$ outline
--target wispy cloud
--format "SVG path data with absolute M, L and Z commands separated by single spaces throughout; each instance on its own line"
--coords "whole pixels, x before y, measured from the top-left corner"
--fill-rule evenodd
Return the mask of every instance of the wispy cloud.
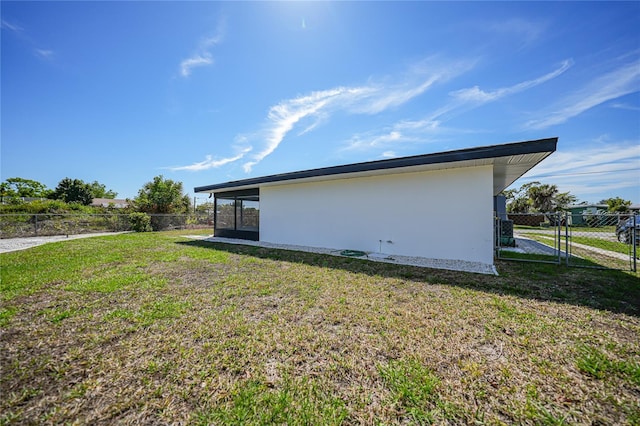
M 263 149 L 254 154 L 251 160 L 243 165 L 245 172 L 250 172 L 253 166 L 275 151 L 287 134 L 299 122 L 307 117 L 312 117 L 321 114 L 325 117 L 330 114 L 329 110 L 343 105 L 352 105 L 360 99 L 370 93 L 372 89 L 365 87 L 340 87 L 322 91 L 312 92 L 311 94 L 283 101 L 276 105 L 271 107 L 268 114 L 268 123 L 263 133 L 264 145 Z M 305 131 L 309 130 L 308 126 Z
M 180 62 L 180 74 L 186 78 L 190 76 L 193 68 L 205 66 L 213 64 L 214 60 L 212 52 L 213 47 L 221 43 L 223 40 L 226 29 L 225 20 L 221 20 L 217 26 L 215 35 L 203 39 L 199 44 L 194 54 Z
M 35 54 L 39 57 L 43 59 L 50 59 L 53 57 L 54 53 L 54 51 L 53 50 L 43 49 L 35 49 Z
M 440 64 L 436 66 L 427 60 L 395 78 L 390 77 L 380 80 L 372 79 L 362 86 L 342 86 L 313 92 L 284 100 L 270 107 L 263 128 L 249 137 L 257 149 L 221 160 L 208 159 L 190 166 L 183 166 L 172 170 L 202 170 L 244 159 L 243 169 L 247 173 L 251 172 L 254 166 L 273 153 L 292 130 L 299 128 L 298 136 L 312 131 L 338 113 L 374 115 L 400 106 L 421 95 L 434 85 L 448 80 L 472 68 L 476 62 Z M 344 149 L 359 149 L 384 148 L 390 153 L 389 147 L 402 143 L 424 141 L 424 135 L 447 131 L 441 124 L 457 112 L 468 110 L 529 89 L 553 79 L 565 72 L 572 64 L 572 60 L 566 60 L 556 69 L 537 78 L 490 91 L 483 90 L 476 86 L 451 92 L 449 102 L 422 120 L 403 120 L 380 130 L 354 135 Z
M 573 64 L 573 60 L 569 59 L 562 62 L 558 68 L 540 77 L 490 91 L 485 91 L 476 86 L 451 92 L 453 101 L 443 109 L 440 115 L 450 112 L 450 111 L 469 107 L 476 107 L 491 102 L 496 101 L 505 97 L 519 93 L 549 81 L 559 76 L 569 69 Z M 436 115 L 430 118 L 432 120 L 440 116 Z
M 369 87 L 369 95 L 364 98 L 369 98 L 367 102 L 360 102 L 352 107 L 352 112 L 368 114 L 376 114 L 391 108 L 397 107 L 422 94 L 434 84 L 447 78 L 444 74 L 435 74 L 429 76 L 426 80 L 416 83 L 407 81 L 388 88 L 374 86 Z
M 536 129 L 542 129 L 562 123 L 594 107 L 614 99 L 636 92 L 640 90 L 640 60 L 634 61 L 596 78 L 584 86 L 558 102 L 555 109 L 541 118 L 529 121 L 526 125 L 527 128 Z
M 202 66 L 209 65 L 213 63 L 213 59 L 210 53 L 206 52 L 201 55 L 196 55 L 182 61 L 180 66 L 181 70 L 181 74 L 183 77 L 187 77 L 191 74 L 191 70 L 196 67 Z
M 232 163 L 241 159 L 245 156 L 245 154 L 252 149 L 249 147 L 244 149 L 234 156 L 226 158 L 214 158 L 210 155 L 207 155 L 204 161 L 194 163 L 194 164 L 183 166 L 168 167 L 169 170 L 174 171 L 199 171 L 211 169 L 218 168 L 227 164 Z
M 251 148 L 231 157 L 220 159 L 208 157 L 203 161 L 186 166 L 171 167 L 170 170 L 204 170 L 224 165 L 246 158 L 243 168 L 246 173 L 250 173 L 253 167 L 275 151 L 291 131 L 298 127 L 298 136 L 311 132 L 323 123 L 329 121 L 333 115 L 338 113 L 374 115 L 386 110 L 396 108 L 422 94 L 435 84 L 449 79 L 473 67 L 475 62 L 441 63 L 432 57 L 411 66 L 403 75 L 393 77 L 389 76 L 380 80 L 372 79 L 362 86 L 341 86 L 313 92 L 284 100 L 270 107 L 264 125 L 257 132 L 237 138 L 243 139 L 242 145 L 252 142 L 257 148 Z M 183 76 L 187 77 L 192 67 L 209 64 L 212 57 L 202 52 L 183 62 Z M 220 36 L 208 40 L 204 45 L 210 47 L 220 42 Z M 393 133 L 380 137 L 380 141 L 393 139 L 397 136 Z
M 610 105 L 612 108 L 628 110 L 633 111 L 640 111 L 640 107 L 624 103 L 614 103 Z
M 560 76 L 572 66 L 573 61 L 569 59 L 562 62 L 558 68 L 546 74 L 534 79 L 525 81 L 509 86 L 487 91 L 475 86 L 450 92 L 450 98 L 448 102 L 424 118 L 417 120 L 403 120 L 389 126 L 362 134 L 356 134 L 348 140 L 344 150 L 359 150 L 385 147 L 391 143 L 396 144 L 400 142 L 424 141 L 426 135 L 440 134 L 452 130 L 441 126 L 444 122 L 449 120 L 456 115 L 532 88 Z
M 599 201 L 590 198 L 596 195 L 600 198 L 606 198 L 619 195 L 615 192 L 630 188 L 637 188 L 640 183 L 640 140 L 632 141 L 614 142 L 590 144 L 586 143 L 568 150 L 559 150 L 522 177 L 516 185 L 526 182 L 536 180 L 545 183 L 556 184 L 562 192 L 569 191 L 583 200 L 592 201 Z
M 463 89 L 450 93 L 458 102 L 463 103 L 482 104 L 498 100 L 506 96 L 515 94 L 539 85 L 559 76 L 567 70 L 573 65 L 573 61 L 570 59 L 562 62 L 559 68 L 549 73 L 535 79 L 526 81 L 510 86 L 501 88 L 491 91 L 483 91 L 477 85 L 471 88 Z
M 375 131 L 355 134 L 348 141 L 346 146 L 342 149 L 343 151 L 356 150 L 368 150 L 374 148 L 384 148 L 403 143 L 415 141 L 424 141 L 423 139 L 417 138 L 399 130 L 394 125 L 394 128 L 386 131 Z
M 19 32 L 23 31 L 23 28 L 18 25 L 14 23 L 8 22 L 7 20 L 3 19 L 0 22 L 0 28 L 9 30 L 15 32 Z
M 48 61 L 53 59 L 55 54 L 54 50 L 48 49 L 44 49 L 37 46 L 41 45 L 31 37 L 25 29 L 17 24 L 8 21 L 3 18 L 0 22 L 0 27 L 11 32 L 18 39 L 28 47 L 37 58 Z
M 316 128 L 320 123 L 328 120 L 331 115 L 340 112 L 351 114 L 366 114 L 373 115 L 399 106 L 422 94 L 436 83 L 445 81 L 471 68 L 473 63 L 450 63 L 445 66 L 433 64 L 434 60 L 428 59 L 410 68 L 408 72 L 395 79 L 387 78 L 382 82 L 370 81 L 365 85 L 353 87 L 338 87 L 285 100 L 270 108 L 267 119 L 267 123 L 263 132 L 263 148 L 255 153 L 250 160 L 243 165 L 245 172 L 249 173 L 255 165 L 274 152 L 290 131 L 303 120 L 314 119 L 313 123 L 302 131 L 303 134 Z M 393 133 L 381 138 L 392 139 L 396 137 Z
M 640 163 L 640 140 L 633 144 L 614 143 L 606 144 L 602 144 L 597 146 L 577 147 L 570 151 L 559 151 L 555 153 L 530 172 L 529 177 L 557 176 L 562 175 L 599 173 L 632 168 L 637 168 Z M 640 168 L 636 170 L 640 172 Z

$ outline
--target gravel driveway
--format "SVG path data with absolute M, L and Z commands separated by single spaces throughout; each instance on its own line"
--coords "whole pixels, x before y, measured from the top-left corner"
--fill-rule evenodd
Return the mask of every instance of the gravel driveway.
M 65 236 L 66 235 L 56 236 L 28 237 L 22 238 L 0 239 L 0 253 L 22 250 L 52 242 L 63 241 L 75 239 L 92 237 L 110 235 L 115 235 L 125 233 L 123 232 L 109 232 L 107 233 L 101 233 L 81 234 Z

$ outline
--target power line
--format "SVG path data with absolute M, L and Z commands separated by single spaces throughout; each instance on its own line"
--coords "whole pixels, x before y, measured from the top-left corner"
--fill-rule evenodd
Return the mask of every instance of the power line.
M 639 171 L 640 173 L 640 168 L 631 168 L 627 169 L 620 169 L 605 171 L 578 172 L 574 173 L 556 174 L 550 174 L 540 175 L 529 177 L 523 177 L 520 179 L 534 179 L 550 177 L 565 176 L 576 176 L 580 175 L 601 174 L 618 172 L 631 171 Z

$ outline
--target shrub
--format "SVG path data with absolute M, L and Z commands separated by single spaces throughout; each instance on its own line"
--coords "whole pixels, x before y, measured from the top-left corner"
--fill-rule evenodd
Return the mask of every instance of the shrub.
M 68 207 L 69 211 L 77 212 L 81 213 L 90 214 L 95 214 L 97 210 L 90 206 L 84 205 L 77 202 L 70 202 L 72 203 L 68 203 Z
M 68 204 L 60 200 L 35 200 L 30 202 L 25 202 L 18 204 L 6 204 L 0 205 L 0 213 L 7 214 L 25 213 L 30 214 L 63 214 L 72 212 L 75 213 L 80 213 L 93 214 L 101 211 L 92 207 L 83 205 L 76 203 L 72 203 Z
M 129 220 L 131 224 L 132 230 L 136 232 L 148 232 L 152 231 L 151 224 L 151 218 L 148 214 L 140 212 L 137 212 L 129 214 Z
M 39 214 L 50 213 L 65 213 L 69 211 L 68 205 L 64 202 L 60 200 L 39 200 L 29 203 L 25 203 L 24 206 L 29 213 Z
M 11 197 L 5 197 L 7 202 L 12 205 L 21 205 L 25 203 L 21 197 L 13 196 Z
M 168 215 L 162 215 L 154 214 L 151 219 L 151 226 L 153 231 L 161 231 L 165 230 L 172 229 L 172 216 Z

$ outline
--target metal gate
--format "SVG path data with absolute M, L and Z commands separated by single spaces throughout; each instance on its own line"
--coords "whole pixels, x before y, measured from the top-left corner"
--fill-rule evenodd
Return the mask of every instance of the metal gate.
M 568 266 L 637 271 L 637 264 L 640 253 L 640 216 L 625 214 L 593 213 L 576 213 L 563 212 L 543 214 L 511 214 L 495 220 L 495 237 L 496 257 L 499 259 L 560 264 L 564 263 Z

